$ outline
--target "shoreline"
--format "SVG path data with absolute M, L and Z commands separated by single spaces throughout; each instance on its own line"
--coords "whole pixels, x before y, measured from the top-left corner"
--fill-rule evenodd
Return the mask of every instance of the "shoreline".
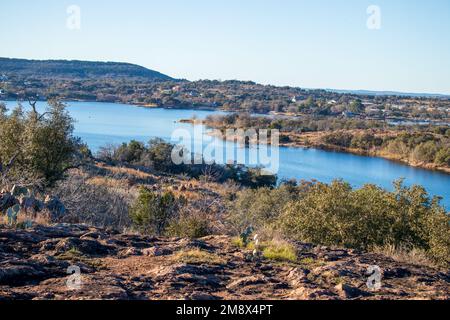
M 377 150 L 373 151 L 366 151 L 324 144 L 322 143 L 314 143 L 296 140 L 298 141 L 283 142 L 279 142 L 279 146 L 283 147 L 315 149 L 325 151 L 345 153 L 368 157 L 374 157 L 383 159 L 407 166 L 446 174 L 450 174 L 450 168 L 428 163 L 416 163 L 383 153 Z M 204 108 L 200 107 L 196 108 L 191 106 L 183 108 L 184 107 L 166 107 L 150 104 L 135 104 L 123 102 L 116 102 L 96 101 L 77 99 L 70 99 L 61 101 L 64 103 L 77 102 L 108 103 L 121 104 L 143 108 L 151 109 L 184 110 L 216 111 L 223 112 L 227 110 L 217 108 L 217 109 L 205 107 Z M 187 119 L 181 119 L 177 122 L 188 124 L 197 125 L 203 124 L 211 129 L 220 129 L 209 126 L 201 120 Z M 27 101 L 11 100 L 6 99 L 1 101 L 8 102 L 25 102 Z M 236 141 L 236 137 L 229 137 L 226 141 Z M 283 134 L 291 138 L 296 135 Z M 39 102 L 47 102 L 43 101 L 39 100 Z
M 279 147 L 294 148 L 314 149 L 323 151 L 344 153 L 366 157 L 378 158 L 415 168 L 423 169 L 424 170 L 437 172 L 450 175 L 450 168 L 436 165 L 435 164 L 419 163 L 412 162 L 408 160 L 401 159 L 392 155 L 380 152 L 379 150 L 371 151 L 370 150 L 366 151 L 350 148 L 336 146 L 319 143 L 313 143 L 304 141 L 300 141 L 283 142 L 279 142 Z M 229 136 L 224 140 L 231 142 L 237 142 L 239 138 L 235 135 Z M 183 120 L 183 123 L 190 123 L 197 126 L 200 123 L 187 120 Z M 211 131 L 207 134 L 214 137 L 219 137 Z M 207 124 L 203 124 L 209 129 L 215 129 L 220 130 L 220 129 L 208 126 Z M 292 137 L 292 135 L 286 135 L 284 136 Z

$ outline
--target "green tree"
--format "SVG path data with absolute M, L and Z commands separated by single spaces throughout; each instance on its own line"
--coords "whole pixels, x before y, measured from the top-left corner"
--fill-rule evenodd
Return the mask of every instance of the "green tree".
M 384 246 L 389 245 L 400 248 L 411 249 L 415 248 L 424 250 L 436 261 L 443 264 L 449 264 L 450 254 L 450 218 L 446 213 L 445 209 L 439 205 L 439 198 L 430 199 L 424 188 L 420 186 L 404 187 L 401 180 L 394 183 L 395 191 L 389 192 L 373 185 L 367 185 L 360 189 L 354 191 L 349 184 L 341 181 L 336 181 L 329 185 L 318 183 L 309 189 L 297 200 L 288 205 L 280 218 L 283 232 L 290 238 L 302 241 L 325 245 L 334 245 L 369 250 L 376 246 Z
M 147 234 L 159 235 L 163 235 L 171 219 L 174 215 L 180 204 L 180 199 L 176 199 L 173 193 L 167 192 L 160 194 L 153 192 L 146 188 L 142 187 L 136 200 L 129 210 L 130 216 L 135 227 L 140 231 Z
M 142 158 L 146 150 L 144 144 L 140 142 L 133 140 L 128 143 L 124 143 L 115 150 L 114 158 L 118 161 L 120 162 L 124 162 L 132 164 L 133 163 L 138 163 Z
M 355 113 L 362 113 L 364 110 L 365 109 L 363 103 L 362 105 L 362 101 L 360 99 L 356 99 L 351 102 L 348 108 L 348 111 Z
M 35 110 L 35 103 L 31 103 L 32 111 L 24 112 L 21 105 L 17 106 L 8 116 L 3 107 L 0 113 L 0 168 L 4 179 L 8 173 L 8 179 L 13 180 L 19 179 L 32 181 L 43 180 L 46 185 L 52 185 L 58 180 L 62 178 L 67 170 L 79 164 L 87 153 L 81 150 L 86 149 L 77 138 L 73 137 L 73 120 L 65 109 L 63 104 L 55 100 L 50 100 L 48 109 L 42 115 Z
M 436 155 L 435 162 L 436 163 L 439 165 L 445 165 L 450 166 L 450 147 L 443 147 L 438 151 Z
M 439 148 L 435 141 L 428 141 L 420 144 L 415 147 L 412 154 L 412 158 L 417 161 L 430 163 L 428 162 L 434 162 L 438 151 L 439 151 Z
M 183 167 L 182 165 L 177 166 L 173 163 L 172 158 L 172 151 L 174 147 L 172 144 L 165 142 L 161 139 L 154 139 L 149 142 L 148 152 L 147 150 L 148 159 L 151 163 L 153 167 L 157 170 L 165 172 L 178 172 L 182 171 Z

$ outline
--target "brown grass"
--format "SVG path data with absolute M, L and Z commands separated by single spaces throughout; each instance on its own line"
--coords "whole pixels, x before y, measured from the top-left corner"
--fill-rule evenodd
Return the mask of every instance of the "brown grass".
M 191 250 L 185 250 L 177 252 L 174 256 L 174 261 L 190 264 L 214 264 L 219 265 L 228 263 L 225 259 L 216 254 L 205 251 L 198 249 L 193 249 Z
M 155 179 L 159 179 L 160 178 L 156 176 L 136 169 L 124 167 L 119 167 L 111 166 L 101 163 L 97 163 L 96 165 L 101 168 L 106 169 L 111 172 L 115 174 L 125 174 L 133 176 L 140 179 L 147 179 L 151 178 Z
M 93 185 L 96 186 L 101 186 L 109 188 L 128 188 L 129 186 L 128 181 L 124 179 L 116 179 L 108 177 L 105 177 L 97 176 L 87 180 L 87 184 Z
M 433 267 L 433 268 L 438 267 L 428 256 L 423 250 L 413 248 L 412 250 L 408 250 L 396 247 L 392 245 L 387 245 L 383 247 L 375 247 L 372 251 L 376 253 L 384 255 L 391 258 L 395 261 L 402 263 L 415 264 L 415 265 Z

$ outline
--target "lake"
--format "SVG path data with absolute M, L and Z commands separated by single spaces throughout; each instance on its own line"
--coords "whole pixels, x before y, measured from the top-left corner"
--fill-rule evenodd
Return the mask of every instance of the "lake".
M 387 160 L 379 158 L 359 156 L 350 154 L 310 149 L 279 147 L 279 168 L 278 175 L 280 179 L 288 179 L 292 178 L 309 180 L 314 179 L 324 182 L 330 182 L 336 179 L 344 179 L 356 187 L 370 182 L 392 190 L 392 182 L 397 179 L 404 178 L 407 185 L 418 184 L 423 185 L 430 194 L 442 196 L 444 205 L 450 210 L 450 175 L 438 172 L 411 167 Z M 83 139 L 95 153 L 103 145 L 127 142 L 133 139 L 146 142 L 152 138 L 159 137 L 169 141 L 175 129 L 184 129 L 192 133 L 194 129 L 192 125 L 176 122 L 180 120 L 195 117 L 202 119 L 217 112 L 208 111 L 188 110 L 162 109 L 158 108 L 152 109 L 121 104 L 90 102 L 67 102 L 69 113 L 76 119 L 75 134 Z M 205 145 L 201 137 L 192 141 L 193 146 Z M 39 111 L 45 110 L 45 101 L 37 104 Z M 14 107 L 17 102 L 7 102 L 8 109 Z M 240 148 L 234 144 L 227 143 L 227 148 Z

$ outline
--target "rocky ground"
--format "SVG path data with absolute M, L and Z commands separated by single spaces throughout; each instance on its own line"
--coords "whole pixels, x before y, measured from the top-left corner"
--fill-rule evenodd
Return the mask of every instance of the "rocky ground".
M 51 227 L 37 226 L 29 230 L 13 230 L 0 227 L 0 299 L 220 299 L 450 299 L 450 273 L 421 266 L 401 264 L 381 255 L 301 244 L 297 244 L 298 262 L 277 262 L 266 260 L 253 260 L 251 252 L 237 248 L 228 236 L 213 236 L 197 240 L 157 238 L 121 234 L 80 225 L 56 225 Z M 366 284 L 368 279 L 367 268 L 372 265 L 378 265 L 382 271 L 381 290 L 370 291 Z M 69 266 L 79 266 L 81 273 L 81 283 L 67 273 Z

